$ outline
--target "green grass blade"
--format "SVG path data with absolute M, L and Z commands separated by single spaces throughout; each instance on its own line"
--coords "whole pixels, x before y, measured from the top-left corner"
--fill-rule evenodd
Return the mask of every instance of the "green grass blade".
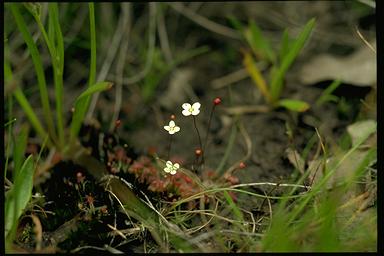
M 244 54 L 243 60 L 243 64 L 254 83 L 260 91 L 265 99 L 268 103 L 272 103 L 272 98 L 266 82 L 261 72 L 254 61 L 251 54 L 247 51 L 243 51 L 243 56 Z
M 53 30 L 53 34 L 50 39 L 50 44 L 54 49 L 54 54 L 55 55 L 51 56 L 54 74 L 55 94 L 56 106 L 56 110 L 57 128 L 59 140 L 59 147 L 62 147 L 64 144 L 64 133 L 63 110 L 63 83 L 64 53 L 63 40 L 59 20 L 57 7 L 57 3 L 49 3 L 48 7 L 49 15 L 49 25 Z
M 310 105 L 304 101 L 291 99 L 283 99 L 278 101 L 277 105 L 293 111 L 298 112 L 303 112 L 307 111 L 310 107 Z
M 72 142 L 77 136 L 84 118 L 84 117 L 89 105 L 89 101 L 92 95 L 92 94 L 106 90 L 110 89 L 112 87 L 112 83 L 108 82 L 99 82 L 90 87 L 85 91 L 76 99 L 75 104 L 74 111 L 70 128 L 70 141 Z
M 216 172 L 219 177 L 223 174 L 225 165 L 229 157 L 235 142 L 237 134 L 237 126 L 236 121 L 232 126 L 232 127 L 229 139 L 224 155 L 221 160 L 218 167 L 217 166 Z
M 95 84 L 96 76 L 96 35 L 95 18 L 94 3 L 89 3 L 89 9 L 90 29 L 90 33 L 91 39 L 90 37 L 91 47 L 91 58 L 90 71 L 88 85 L 90 87 Z
M 315 19 L 313 18 L 306 24 L 296 40 L 292 44 L 289 51 L 281 62 L 281 64 L 276 73 L 271 79 L 271 92 L 273 100 L 276 101 L 279 99 L 282 89 L 283 82 L 285 74 L 289 68 L 300 52 L 308 38 L 315 24 Z
M 229 19 L 229 21 L 234 28 L 238 31 L 242 33 L 240 34 L 243 34 L 244 28 L 242 24 L 235 16 L 231 15 L 230 14 L 227 18 Z
M 252 19 L 249 23 L 249 28 L 244 31 L 245 37 L 252 49 L 256 56 L 258 56 L 271 62 L 272 63 L 274 63 L 276 59 L 275 53 L 274 52 L 269 41 L 268 41 L 266 37 L 264 37 L 261 30 Z
M 43 127 L 40 121 L 37 117 L 33 109 L 22 91 L 18 86 L 14 91 L 13 94 L 16 99 L 24 111 L 32 126 L 40 137 L 43 139 L 47 136 L 47 132 L 46 131 Z M 4 67 L 5 81 L 8 83 L 14 83 L 13 78 L 11 67 L 10 67 L 8 62 L 4 58 Z M 47 144 L 50 148 L 52 145 L 52 141 L 48 140 Z
M 333 95 L 332 96 L 332 92 L 340 86 L 341 82 L 341 80 L 340 79 L 336 79 L 323 91 L 321 95 L 316 102 L 316 106 L 320 106 L 322 104 L 327 101 L 337 100 L 337 97 Z
M 30 199 L 32 194 L 33 182 L 33 178 L 35 167 L 32 155 L 30 155 L 25 161 L 19 171 L 19 174 L 14 182 L 12 189 L 6 194 L 5 209 L 5 236 L 7 237 L 10 231 L 15 229 L 17 225 L 18 220 Z
M 63 47 L 61 46 L 63 43 L 59 21 L 57 11 L 53 3 L 49 3 L 49 26 L 55 31 L 49 37 L 40 18 L 40 13 L 31 8 L 29 4 L 25 5 L 35 19 L 42 34 L 45 42 L 48 48 L 51 58 L 52 65 L 54 74 L 55 94 L 56 106 L 57 130 L 59 140 L 59 144 L 56 146 L 62 147 L 64 143 L 64 136 L 63 113 L 63 68 L 64 60 Z M 56 39 L 57 43 L 57 48 L 54 40 L 51 39 Z
M 33 109 L 26 98 L 24 94 L 19 87 L 14 91 L 14 95 L 16 99 L 24 111 L 32 126 L 36 131 L 39 136 L 43 139 L 47 136 L 47 132 L 46 131 L 43 127 L 36 115 Z M 52 146 L 52 142 L 49 140 L 46 144 L 50 147 Z
M 37 47 L 31 35 L 28 30 L 17 4 L 11 4 L 10 6 L 17 25 L 21 33 L 23 38 L 26 43 L 32 58 L 37 77 L 40 95 L 45 121 L 47 125 L 48 131 L 53 140 L 57 137 L 55 133 L 54 125 L 52 115 L 52 111 L 50 106 L 45 77 L 44 70 L 39 52 Z
M 359 148 L 359 146 L 365 142 L 369 135 L 376 131 L 376 125 L 375 127 L 371 127 L 365 131 L 365 133 L 360 139 L 357 144 L 350 149 L 336 164 L 336 165 L 332 167 L 316 185 L 316 186 L 311 188 L 313 189 L 309 192 L 307 197 L 303 198 L 302 202 L 297 206 L 290 217 L 289 222 L 290 223 L 296 218 L 305 207 L 315 194 L 319 192 L 324 187 L 326 183 L 339 167 L 351 154 Z
M 18 135 L 15 140 L 15 143 L 13 152 L 14 168 L 14 172 L 13 176 L 17 178 L 18 174 L 19 169 L 20 170 L 23 163 L 25 159 L 24 155 L 27 144 L 28 134 L 29 131 L 28 126 L 22 126 L 22 127 Z
M 280 60 L 283 60 L 286 56 L 288 53 L 290 48 L 290 44 L 291 44 L 288 32 L 288 29 L 285 29 L 282 36 L 280 50 L 279 54 Z

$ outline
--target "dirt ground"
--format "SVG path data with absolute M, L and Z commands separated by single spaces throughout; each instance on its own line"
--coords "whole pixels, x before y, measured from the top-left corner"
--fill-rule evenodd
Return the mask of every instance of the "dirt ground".
M 245 22 L 253 18 L 264 31 L 274 46 L 278 46 L 283 29 L 288 28 L 292 34 L 297 34 L 298 28 L 314 16 L 318 19 L 312 37 L 287 74 L 283 97 L 305 100 L 312 106 L 306 113 L 295 113 L 282 109 L 267 111 L 239 112 L 238 121 L 242 125 L 249 140 L 244 139 L 244 134 L 237 132 L 236 139 L 225 165 L 226 169 L 243 159 L 246 167 L 235 172 L 241 183 L 262 182 L 280 182 L 289 180 L 295 169 L 286 150 L 294 148 L 301 153 L 316 133 L 315 127 L 330 144 L 339 142 L 347 126 L 359 116 L 376 116 L 371 112 L 365 112 L 361 100 L 374 93 L 376 85 L 365 81 L 357 83 L 343 82 L 334 94 L 346 104 L 328 102 L 316 107 L 316 101 L 324 90 L 336 77 L 330 77 L 306 82 L 309 78 L 301 71 L 317 56 L 328 54 L 338 58 L 347 58 L 366 46 L 356 34 L 354 26 L 359 26 L 369 40 L 374 40 L 375 18 L 363 8 L 353 9 L 353 4 L 344 1 L 290 2 L 264 2 L 184 3 L 200 15 L 229 27 L 227 15 L 233 15 Z M 235 39 L 208 30 L 169 8 L 166 17 L 169 39 L 176 54 L 188 48 L 209 46 L 208 52 L 192 58 L 167 73 L 155 90 L 155 96 L 146 103 L 137 92 L 137 85 L 123 89 L 123 102 L 119 116 L 122 124 L 112 137 L 119 137 L 119 145 L 128 144 L 127 155 L 134 160 L 143 155 L 156 152 L 160 158 L 166 159 L 169 136 L 163 128 L 169 121 L 172 114 L 176 116 L 175 122 L 182 128 L 173 140 L 170 160 L 176 160 L 187 169 L 195 159 L 194 151 L 199 145 L 191 118 L 182 116 L 181 103 L 199 101 L 202 105 L 200 113 L 196 120 L 201 136 L 205 136 L 213 98 L 220 97 L 223 103 L 216 107 L 210 128 L 208 146 L 205 153 L 205 167 L 213 170 L 219 166 L 227 148 L 235 116 L 227 110 L 241 106 L 263 106 L 264 102 L 262 96 L 250 78 L 245 76 L 230 84 L 217 85 L 219 78 L 243 69 L 240 49 L 247 46 Z M 48 214 L 48 218 L 41 218 L 45 233 L 45 246 L 52 245 L 52 237 L 61 243 L 59 247 L 64 251 L 70 251 L 78 246 L 87 244 L 108 243 L 110 238 L 105 235 L 110 231 L 103 223 L 110 223 L 116 220 L 116 215 L 123 214 L 112 209 L 118 208 L 103 190 L 83 168 L 70 162 L 61 162 L 51 170 L 49 175 L 41 181 L 41 193 L 46 196 L 44 210 L 57 212 L 55 216 Z M 109 136 L 106 132 L 112 115 L 115 92 L 111 90 L 100 95 L 94 116 L 95 122 L 102 129 L 89 135 L 90 128 L 84 128 L 84 138 L 97 156 L 100 135 Z M 78 193 L 83 197 L 92 193 L 95 207 L 106 205 L 113 215 L 100 213 L 98 218 L 90 219 L 75 227 L 68 222 L 75 218 L 79 213 Z M 76 187 L 76 176 L 78 172 L 83 173 L 90 185 L 79 191 Z M 119 250 L 133 251 L 140 246 L 140 242 L 135 240 Z M 138 17 L 146 11 L 141 7 L 135 7 L 133 15 Z M 287 134 L 287 125 L 293 130 L 293 141 Z M 69 234 L 72 239 L 62 240 L 59 234 Z M 315 155 L 316 147 L 309 152 L 309 159 Z M 123 222 L 116 225 L 122 228 L 130 227 Z M 248 156 L 247 147 L 250 143 L 250 151 Z M 68 223 L 67 231 L 63 225 Z M 137 184 L 135 180 L 128 181 Z

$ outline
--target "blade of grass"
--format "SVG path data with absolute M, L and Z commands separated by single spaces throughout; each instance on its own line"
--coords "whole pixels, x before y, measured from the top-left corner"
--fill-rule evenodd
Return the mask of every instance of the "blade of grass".
M 10 6 L 17 25 L 21 33 L 23 38 L 26 43 L 32 58 L 37 77 L 40 95 L 45 121 L 46 122 L 49 134 L 53 140 L 56 140 L 57 136 L 55 133 L 55 130 L 52 115 L 52 111 L 49 103 L 49 99 L 48 95 L 47 88 L 44 71 L 40 55 L 31 34 L 29 32 L 17 4 L 11 4 Z
M 89 3 L 89 13 L 90 35 L 91 61 L 90 62 L 90 70 L 88 82 L 88 89 L 79 96 L 75 103 L 75 111 L 72 120 L 70 130 L 70 140 L 72 143 L 77 136 L 86 113 L 89 107 L 90 102 L 91 98 L 90 96 L 94 93 L 109 89 L 113 84 L 105 82 L 95 84 L 96 76 L 96 31 L 95 18 L 94 3 Z
M 268 103 L 272 103 L 272 98 L 267 86 L 266 82 L 263 77 L 263 76 L 254 61 L 250 53 L 245 51 L 243 51 L 244 58 L 243 59 L 243 63 L 247 71 L 251 77 L 254 82 L 254 83 L 258 88 Z
M 49 37 L 40 18 L 40 13 L 34 9 L 34 5 L 29 4 L 25 4 L 25 6 L 30 12 L 36 21 L 41 32 L 50 54 L 54 76 L 55 91 L 56 109 L 57 127 L 58 138 L 59 142 L 57 146 L 60 148 L 64 145 L 64 136 L 63 113 L 63 69 L 64 65 L 63 40 L 58 17 L 57 5 L 49 2 L 49 26 L 55 30 L 52 36 L 52 38 Z M 54 35 L 57 42 L 57 47 L 54 40 L 52 41 Z
M 310 107 L 310 105 L 304 101 L 291 99 L 282 99 L 277 102 L 277 105 L 288 109 L 294 111 L 299 112 L 303 112 L 307 111 Z
M 224 168 L 227 161 L 229 157 L 235 142 L 237 134 L 237 126 L 236 122 L 237 122 L 236 120 L 232 127 L 230 135 L 226 149 L 224 155 L 221 160 L 218 167 L 217 166 L 216 172 L 219 177 L 223 174 L 225 169 Z
M 40 121 L 37 117 L 33 109 L 29 103 L 22 90 L 18 87 L 14 90 L 13 94 L 16 99 L 24 111 L 32 126 L 36 131 L 37 133 L 42 139 L 46 137 L 47 133 L 43 127 Z M 6 59 L 4 59 L 4 69 L 5 81 L 10 84 L 14 83 L 11 67 Z M 52 145 L 52 141 L 48 140 L 47 144 L 50 148 Z
M 17 224 L 17 222 L 23 211 L 27 205 L 31 197 L 33 184 L 33 176 L 35 168 L 32 154 L 25 161 L 22 166 L 11 190 L 6 194 L 5 207 L 5 236 L 8 240 L 13 238 Z
M 328 101 L 337 99 L 338 98 L 331 93 L 341 84 L 341 80 L 340 79 L 336 79 L 323 91 L 321 95 L 315 103 L 316 106 L 319 106 L 325 102 Z
M 275 62 L 276 58 L 275 54 L 269 42 L 266 37 L 264 37 L 261 30 L 253 20 L 249 20 L 249 28 L 244 31 L 245 37 L 252 49 L 256 56 L 259 56 L 273 63 Z
M 288 32 L 288 29 L 285 29 L 282 36 L 279 55 L 280 60 L 283 60 L 285 58 L 289 51 L 291 44 Z
M 25 159 L 24 155 L 27 144 L 28 134 L 29 130 L 28 126 L 24 125 L 21 129 L 18 135 L 19 136 L 16 136 L 13 153 L 14 169 L 14 179 L 16 179 L 18 175 L 18 171 L 20 170 L 23 163 Z
M 89 10 L 90 28 L 90 32 L 91 40 L 90 38 L 91 46 L 91 58 L 90 71 L 88 85 L 90 87 L 95 84 L 96 76 L 96 33 L 95 20 L 94 3 L 89 3 Z
M 364 143 L 370 134 L 376 130 L 376 126 L 366 131 L 367 136 L 362 136 L 358 143 L 354 146 L 347 152 L 345 154 L 336 164 L 336 165 L 332 167 L 316 185 L 316 186 L 311 188 L 313 189 L 307 194 L 308 196 L 303 198 L 302 202 L 296 207 L 291 216 L 289 220 L 290 224 L 298 215 L 304 208 L 313 197 L 316 194 L 321 191 L 325 184 L 335 172 L 339 167 L 353 152 L 357 150 L 360 145 Z
M 298 55 L 303 47 L 309 36 L 315 24 L 315 19 L 313 18 L 306 24 L 296 40 L 295 40 L 287 53 L 282 61 L 280 66 L 275 74 L 271 78 L 271 94 L 273 101 L 277 101 L 279 98 L 282 90 L 283 80 L 286 72 Z
M 4 175 L 4 181 L 7 175 L 8 165 L 10 152 L 11 150 L 10 148 L 12 140 L 12 127 L 13 121 L 17 120 L 15 119 L 12 120 L 6 123 L 4 127 L 6 127 L 8 126 L 7 134 L 8 138 L 7 145 L 5 150 L 5 154 L 6 160 L 5 158 Z M 13 109 L 13 96 L 11 95 L 9 95 L 8 102 L 8 117 L 9 119 L 12 115 Z
M 76 99 L 74 109 L 75 109 L 73 115 L 70 127 L 70 142 L 73 142 L 74 140 L 77 136 L 79 131 L 86 112 L 90 99 L 92 95 L 93 94 L 102 91 L 110 89 L 112 87 L 112 83 L 108 82 L 99 82 L 90 87 L 85 91 Z
M 59 21 L 57 3 L 49 3 L 48 7 L 49 13 L 49 26 L 53 27 L 54 33 L 54 38 L 51 42 L 51 44 L 54 48 L 55 53 L 52 57 L 52 61 L 54 73 L 55 94 L 56 106 L 57 129 L 58 133 L 60 149 L 64 144 L 64 134 L 63 111 L 63 80 L 64 58 L 64 54 L 63 39 Z

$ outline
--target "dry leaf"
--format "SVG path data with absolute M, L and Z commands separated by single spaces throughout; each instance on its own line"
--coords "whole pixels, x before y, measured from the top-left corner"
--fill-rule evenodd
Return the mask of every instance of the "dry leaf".
M 362 48 L 349 56 L 345 57 L 337 57 L 326 54 L 319 55 L 310 60 L 306 65 L 304 65 L 299 75 L 299 79 L 304 84 L 313 84 L 321 81 L 330 80 L 341 79 L 342 82 L 360 86 L 373 86 L 377 81 L 377 71 L 376 54 L 370 49 L 365 44 Z M 370 43 L 375 47 L 376 47 L 376 43 Z

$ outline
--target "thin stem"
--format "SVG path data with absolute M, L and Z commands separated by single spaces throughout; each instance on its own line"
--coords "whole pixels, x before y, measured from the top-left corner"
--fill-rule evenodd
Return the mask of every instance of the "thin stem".
M 211 109 L 210 115 L 207 128 L 206 132 L 206 136 L 204 142 L 205 140 L 204 148 L 202 148 L 202 151 L 205 152 L 206 147 L 207 149 L 208 142 L 209 132 L 211 124 L 212 117 L 216 106 L 214 103 Z
M 204 164 L 204 153 L 202 145 L 202 143 L 199 131 L 196 124 L 196 119 L 194 115 L 192 116 L 193 118 L 194 126 L 196 130 L 198 136 L 200 148 L 202 151 L 202 164 Z
M 171 134 L 170 136 L 168 148 L 167 159 L 169 160 L 171 148 L 173 137 Z

